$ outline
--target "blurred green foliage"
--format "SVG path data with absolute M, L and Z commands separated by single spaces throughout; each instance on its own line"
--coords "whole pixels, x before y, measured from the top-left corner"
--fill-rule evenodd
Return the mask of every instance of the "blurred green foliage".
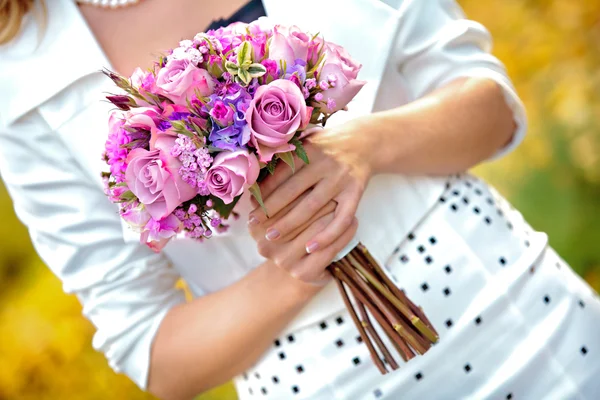
M 600 2 L 571 2 L 560 0 L 462 0 L 462 4 L 470 18 L 480 21 L 490 29 L 495 40 L 494 52 L 504 61 L 528 110 L 530 123 L 528 138 L 514 153 L 503 159 L 478 168 L 476 172 L 484 176 L 504 193 L 536 229 L 550 233 L 551 243 L 568 262 L 598 290 L 600 286 L 600 154 L 600 45 Z M 25 229 L 19 224 L 12 211 L 10 199 L 0 186 L 0 339 L 0 399 L 134 399 L 150 399 L 126 378 L 111 372 L 103 356 L 91 348 L 92 325 L 81 316 L 81 307 L 74 297 L 63 294 L 60 283 L 36 257 Z M 230 384 L 202 396 L 202 400 L 221 400 L 236 399 Z

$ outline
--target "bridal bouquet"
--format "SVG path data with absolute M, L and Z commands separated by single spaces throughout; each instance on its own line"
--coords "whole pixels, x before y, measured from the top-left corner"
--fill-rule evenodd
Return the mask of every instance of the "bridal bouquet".
M 165 56 L 160 57 L 151 69 L 144 71 L 138 68 L 129 79 L 110 71 L 104 71 L 123 92 L 106 98 L 118 108 L 111 113 L 104 157 L 111 170 L 103 175 L 109 200 L 120 204 L 120 215 L 140 236 L 140 241 L 158 252 L 174 237 L 181 234 L 201 241 L 228 227 L 226 222 L 244 191 L 248 190 L 264 208 L 258 183 L 282 161 L 294 169 L 294 155 L 307 164 L 309 160 L 302 144 L 303 137 L 313 128 L 323 126 L 332 114 L 345 108 L 365 83 L 356 79 L 360 67 L 343 48 L 316 35 L 312 36 L 296 27 L 273 26 L 264 18 L 249 24 L 236 23 L 227 27 L 198 34 L 191 40 L 183 40 Z M 407 360 L 417 353 L 422 354 L 437 340 L 437 334 L 422 312 L 396 288 L 364 247 L 359 245 L 330 267 L 357 327 L 382 373 L 387 372 L 382 357 L 392 369 L 399 367 L 370 322 L 367 309 L 380 324 L 403 359 Z M 348 291 L 354 296 L 354 305 L 348 297 Z

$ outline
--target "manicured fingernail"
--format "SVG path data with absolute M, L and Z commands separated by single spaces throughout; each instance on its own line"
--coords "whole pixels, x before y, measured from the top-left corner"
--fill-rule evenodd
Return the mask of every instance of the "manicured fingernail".
M 249 224 L 247 225 L 256 225 L 260 222 L 259 221 L 255 216 L 250 216 L 250 217 L 247 223 Z
M 269 228 L 271 229 L 268 229 L 265 236 L 268 241 L 276 240 L 278 237 L 279 239 L 280 233 L 275 229 Z
M 318 243 L 316 242 L 309 242 L 306 246 L 306 252 L 310 254 L 317 250 L 319 247 Z

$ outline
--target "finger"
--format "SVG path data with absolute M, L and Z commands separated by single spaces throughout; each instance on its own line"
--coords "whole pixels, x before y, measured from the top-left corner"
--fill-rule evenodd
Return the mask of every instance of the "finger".
M 310 254 L 306 256 L 293 266 L 290 272 L 292 276 L 304 282 L 321 285 L 325 282 L 329 281 L 328 272 L 326 269 L 339 252 L 343 250 L 354 237 L 358 226 L 358 221 L 355 217 L 349 226 L 340 237 L 336 238 L 331 245 L 323 249 Z
M 318 183 L 322 176 L 322 172 L 319 171 L 311 166 L 309 166 L 302 169 L 291 176 L 285 182 L 278 186 L 264 202 L 266 208 L 271 216 L 278 213 L 297 198 L 301 194 Z M 250 214 L 260 221 L 265 219 L 264 214 L 254 211 Z
M 293 230 L 293 231 L 282 237 L 282 241 L 290 241 L 296 238 L 300 233 L 304 231 L 314 222 L 326 214 L 333 213 L 337 207 L 337 203 L 334 201 L 330 201 L 314 215 L 310 219 L 300 226 Z
M 285 244 L 280 243 L 274 244 L 276 247 L 273 255 L 271 259 L 278 266 L 289 271 L 304 257 L 306 256 L 306 252 L 304 248 L 304 244 L 308 239 L 324 229 L 327 225 L 331 223 L 334 218 L 334 213 L 329 213 L 314 222 L 303 232 L 295 239 Z
M 311 253 L 321 248 L 327 247 L 343 234 L 350 226 L 354 220 L 360 196 L 352 194 L 353 195 L 347 195 L 337 200 L 338 204 L 336 209 L 335 218 L 331 224 L 321 232 L 320 232 L 308 242 L 306 244 L 306 252 Z
M 255 218 L 253 220 L 253 214 L 255 210 L 250 214 L 248 221 L 248 228 L 251 235 L 255 240 L 265 239 L 265 233 L 267 229 L 277 222 L 282 218 L 285 217 L 286 213 L 290 211 L 295 207 L 307 196 L 309 192 L 307 191 L 301 195 L 277 214 L 263 221 L 261 221 Z
M 280 161 L 273 174 L 267 174 L 266 178 L 259 184 L 261 191 L 263 199 L 265 199 L 279 186 L 293 175 L 292 169 L 286 164 Z
M 340 189 L 338 185 L 330 184 L 330 180 L 326 179 L 319 182 L 297 206 L 293 208 L 284 216 L 271 226 L 272 229 L 280 233 L 282 237 L 302 226 L 313 216 L 335 197 L 339 194 Z

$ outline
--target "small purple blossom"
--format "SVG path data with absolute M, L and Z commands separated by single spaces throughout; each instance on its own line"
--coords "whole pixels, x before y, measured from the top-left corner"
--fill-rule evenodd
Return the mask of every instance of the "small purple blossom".
M 314 78 L 309 78 L 311 79 L 307 79 L 305 83 L 305 88 L 309 90 L 310 90 L 316 87 L 317 86 L 316 79 Z
M 166 131 L 172 127 L 172 123 L 166 120 L 161 120 L 156 124 L 157 128 L 158 129 L 163 132 Z
M 200 195 L 208 195 L 208 191 L 204 182 L 208 170 L 213 160 L 207 148 L 205 147 L 197 147 L 195 143 L 187 136 L 180 134 L 175 141 L 175 144 L 171 150 L 171 155 L 178 158 L 182 162 L 179 172 L 183 180 L 190 185 L 196 187 Z
M 323 80 L 319 83 L 319 88 L 324 91 L 328 89 L 329 89 L 329 83 L 327 81 Z
M 209 139 L 213 146 L 225 150 L 234 151 L 243 147 L 250 139 L 250 131 L 247 125 L 240 127 L 232 125 L 222 128 L 215 124 L 209 136 Z
M 314 97 L 317 102 L 319 102 L 323 100 L 323 95 L 322 93 L 318 93 L 314 95 L 316 96 Z
M 327 108 L 331 111 L 333 111 L 336 107 L 336 103 L 334 99 L 332 98 L 328 98 L 327 103 Z

